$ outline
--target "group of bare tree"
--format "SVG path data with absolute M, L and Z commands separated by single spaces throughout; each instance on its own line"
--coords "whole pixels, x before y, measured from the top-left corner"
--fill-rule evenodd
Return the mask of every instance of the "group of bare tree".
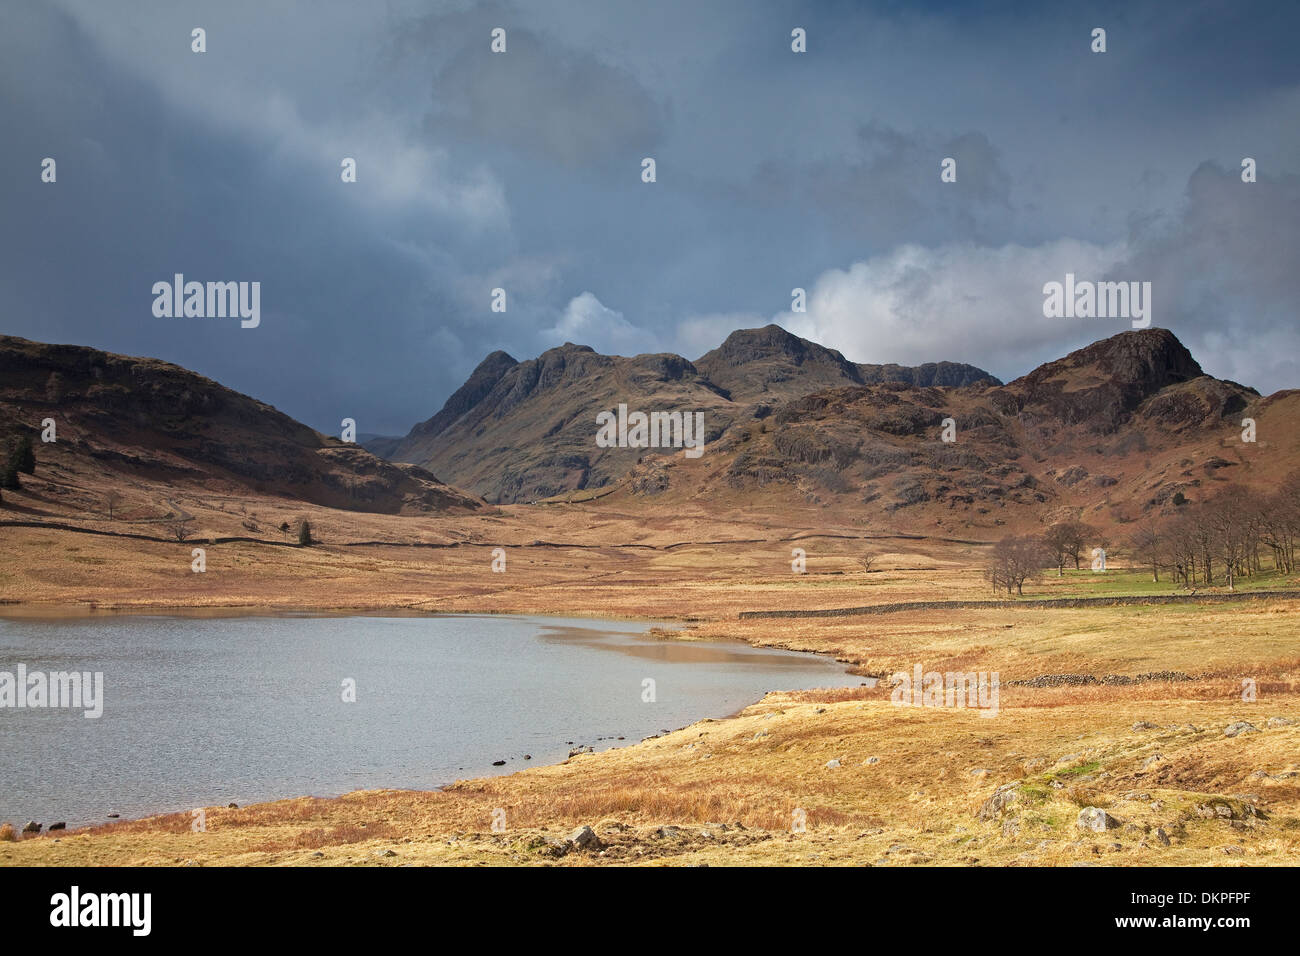
M 1291 473 L 1276 492 L 1262 496 L 1238 485 L 1227 485 L 1214 499 L 1182 505 L 1171 517 L 1143 519 L 1128 541 L 1137 560 L 1152 573 L 1153 581 L 1159 581 L 1162 570 L 1183 586 L 1226 584 L 1232 590 L 1238 579 L 1260 573 L 1268 564 L 1287 575 L 1296 572 L 1297 545 L 1300 541 L 1300 472 Z
M 995 590 L 1005 590 L 1008 595 L 1014 593 L 1022 595 L 1024 582 L 1038 576 L 1054 555 L 1040 536 L 1007 536 L 995 544 L 990 554 L 986 568 L 986 578 Z
M 1289 575 L 1297 572 L 1297 551 L 1300 547 L 1300 472 L 1292 472 L 1274 493 L 1263 496 L 1239 485 L 1226 485 L 1213 499 L 1176 505 L 1172 514 L 1143 518 L 1126 540 L 1133 562 L 1149 570 L 1155 583 L 1166 573 L 1175 584 L 1186 588 L 1221 585 L 1233 590 L 1239 580 L 1271 568 Z M 1024 583 L 1039 576 L 1044 568 L 1054 567 L 1061 576 L 1068 563 L 1079 570 L 1083 556 L 1095 548 L 1107 548 L 1105 534 L 1098 529 L 1076 519 L 1054 522 L 1041 535 L 1007 536 L 992 547 L 986 566 L 986 577 L 995 589 L 1022 595 Z
M 1044 551 L 1051 559 L 1058 572 L 1058 576 L 1063 576 L 1066 561 L 1072 561 L 1075 569 L 1079 571 L 1081 555 L 1091 546 L 1097 546 L 1101 541 L 1101 532 L 1083 522 L 1075 520 L 1064 520 L 1052 524 L 1043 534 L 1041 540 Z
M 1092 548 L 1105 543 L 1102 533 L 1086 523 L 1076 520 L 1064 520 L 1053 523 L 1041 535 L 1008 536 L 994 545 L 986 566 L 986 578 L 995 590 L 1005 590 L 1007 594 L 1023 594 L 1023 587 L 1026 582 L 1039 576 L 1045 567 L 1055 567 L 1061 577 L 1068 562 L 1077 570 L 1081 567 L 1082 556 Z

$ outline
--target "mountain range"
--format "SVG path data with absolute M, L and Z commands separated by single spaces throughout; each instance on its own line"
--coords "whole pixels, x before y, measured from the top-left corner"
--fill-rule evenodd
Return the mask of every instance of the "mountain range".
M 721 345 L 693 362 L 677 355 L 606 356 L 570 343 L 523 363 L 500 351 L 488 356 L 439 412 L 402 438 L 376 439 L 369 447 L 396 461 L 416 463 L 490 501 L 576 500 L 606 493 L 727 501 L 739 507 L 756 493 L 810 503 L 835 503 L 903 521 L 915 516 L 967 524 L 1002 523 L 1004 509 L 1089 511 L 1099 522 L 1132 520 L 1174 499 L 1200 496 L 1231 479 L 1264 486 L 1300 463 L 1292 425 L 1300 408 L 1300 393 L 1287 391 L 1265 399 L 1250 387 L 1209 376 L 1171 331 L 1160 329 L 1123 332 L 1050 362 L 1007 384 L 973 366 L 945 361 L 914 367 L 854 364 L 835 351 L 773 326 L 733 332 Z M 698 463 L 668 449 L 599 448 L 593 440 L 596 414 L 622 403 L 633 409 L 702 410 L 709 450 Z M 1255 418 L 1264 437 L 1254 444 L 1241 441 L 1243 418 Z M 951 420 L 950 442 L 943 441 L 944 421 Z
M 522 363 L 501 351 L 490 354 L 432 418 L 418 424 L 402 439 L 371 439 L 366 446 L 392 460 L 420 464 L 494 502 L 513 503 L 606 486 L 623 476 L 645 456 L 635 448 L 599 448 L 593 442 L 595 414 L 624 402 L 629 408 L 704 411 L 707 440 L 712 443 L 747 421 L 764 418 L 787 401 L 829 388 L 889 383 L 949 388 L 1001 384 L 991 374 L 969 365 L 943 362 L 914 367 L 854 364 L 837 352 L 771 325 L 760 329 L 735 331 L 718 347 L 693 362 L 671 352 L 628 357 L 600 355 L 587 346 L 568 343 Z
M 437 413 L 401 437 L 368 436 L 361 446 L 325 436 L 264 404 L 172 363 L 0 336 L 0 442 L 39 434 L 41 421 L 55 419 L 59 442 L 38 451 L 71 486 L 76 474 L 113 473 L 142 486 L 188 485 L 237 494 L 240 490 L 351 511 L 413 515 L 534 502 L 579 502 L 602 496 L 651 511 L 703 504 L 716 509 L 799 506 L 834 507 L 902 527 L 991 528 L 1067 512 L 1103 524 L 1123 524 L 1235 483 L 1265 491 L 1300 466 L 1300 392 L 1288 390 L 1266 397 L 1247 386 L 1209 376 L 1171 331 L 1160 329 L 1129 331 L 1101 340 L 1006 383 L 971 365 L 943 361 L 914 367 L 853 364 L 838 352 L 773 326 L 733 332 L 719 347 L 692 361 L 671 353 L 612 357 L 569 343 L 522 362 L 500 351 L 487 356 Z M 694 459 L 673 448 L 598 447 L 596 416 L 622 404 L 634 410 L 703 413 L 707 451 Z M 1242 441 L 1245 419 L 1253 420 L 1258 441 Z

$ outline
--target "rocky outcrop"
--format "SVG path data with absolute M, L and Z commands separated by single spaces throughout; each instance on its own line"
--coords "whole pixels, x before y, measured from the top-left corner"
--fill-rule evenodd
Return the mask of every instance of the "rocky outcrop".
M 325 436 L 274 408 L 181 367 L 155 359 L 131 357 L 75 346 L 47 345 L 13 337 L 0 337 L 0 418 L 34 424 L 51 417 L 57 424 L 60 450 L 87 460 L 91 468 L 136 475 L 149 480 L 180 481 L 251 490 L 343 509 L 379 513 L 413 513 L 482 507 L 482 502 L 442 483 L 429 471 L 380 459 L 357 445 Z

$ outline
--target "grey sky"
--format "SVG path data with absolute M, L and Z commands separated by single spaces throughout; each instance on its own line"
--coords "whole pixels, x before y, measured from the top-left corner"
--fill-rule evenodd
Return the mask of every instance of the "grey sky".
M 1300 71 L 1293 49 L 1300 13 L 1293 4 L 1205 2 L 1066 5 L 933 3 L 571 2 L 488 4 L 20 0 L 0 7 L 0 205 L 0 332 L 170 359 L 266 401 L 327 432 L 351 416 L 363 432 L 398 433 L 433 413 L 487 352 L 501 347 L 522 360 L 567 339 L 622 353 L 673 350 L 695 359 L 734 328 L 776 321 L 864 362 L 970 361 L 1008 379 L 1086 342 L 1128 328 L 1124 320 L 1044 320 L 1041 285 L 1065 275 L 1152 281 L 1155 324 L 1175 330 L 1209 372 L 1269 391 L 1299 385 Z M 155 319 L 150 287 L 180 271 L 193 280 L 260 280 L 263 323 L 249 331 L 226 319 Z M 791 288 L 810 291 L 808 314 L 789 314 Z M 342 156 L 358 159 L 358 183 L 340 182 Z M 1108 53 L 1090 53 L 1090 31 L 1106 27 Z M 958 159 L 958 182 L 939 182 L 943 157 Z M 791 28 L 807 29 L 808 53 L 790 52 Z M 58 160 L 58 183 L 39 181 L 44 156 Z M 656 158 L 658 183 L 640 182 L 642 157 Z M 508 290 L 508 312 L 488 310 L 494 286 Z M 207 29 L 207 53 L 190 52 L 191 28 Z M 1241 183 L 1240 161 L 1258 160 L 1258 183 Z M 491 54 L 489 32 L 507 29 L 507 53 Z

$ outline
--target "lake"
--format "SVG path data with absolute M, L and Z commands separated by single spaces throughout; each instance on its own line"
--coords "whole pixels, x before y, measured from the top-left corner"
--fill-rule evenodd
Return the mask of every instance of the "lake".
M 103 674 L 102 716 L 87 719 L 84 708 L 0 706 L 0 821 L 81 824 L 210 806 L 377 788 L 422 789 L 564 759 L 576 746 L 616 747 L 708 717 L 723 717 L 759 699 L 768 690 L 852 686 L 863 682 L 830 659 L 733 643 L 664 641 L 645 633 L 655 623 L 519 616 L 209 616 L 194 614 L 140 615 L 94 613 L 74 617 L 15 616 L 0 618 L 0 684 L 24 664 L 27 674 L 76 671 Z M 347 681 L 355 682 L 355 701 L 345 701 Z

